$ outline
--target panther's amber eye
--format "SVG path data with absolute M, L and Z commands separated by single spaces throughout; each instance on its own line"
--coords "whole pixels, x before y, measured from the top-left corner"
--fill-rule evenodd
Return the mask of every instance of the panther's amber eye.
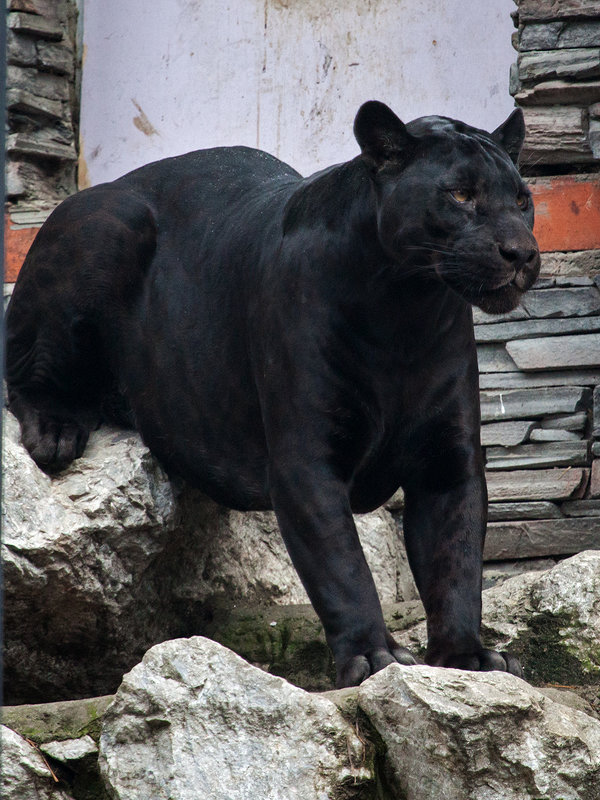
M 472 196 L 466 191 L 459 189 L 455 189 L 450 192 L 451 196 L 459 203 L 465 203 L 471 200 Z
M 523 194 L 517 197 L 517 203 L 520 209 L 523 210 L 527 209 L 529 203 L 529 199 L 527 195 Z

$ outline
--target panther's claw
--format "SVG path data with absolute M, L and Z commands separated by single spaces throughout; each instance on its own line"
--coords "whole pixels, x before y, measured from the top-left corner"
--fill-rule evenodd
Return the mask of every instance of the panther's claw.
M 426 663 L 435 666 L 477 671 L 501 671 L 510 673 L 523 679 L 523 670 L 518 658 L 506 652 L 499 652 L 489 649 L 482 648 L 476 652 L 452 654 L 434 657 L 426 657 Z
M 399 663 L 405 665 L 412 665 L 417 663 L 413 655 L 405 648 L 394 643 L 394 647 L 389 650 L 385 648 L 377 648 L 363 655 L 357 655 L 350 658 L 338 670 L 336 688 L 344 688 L 358 685 L 372 675 L 393 663 Z

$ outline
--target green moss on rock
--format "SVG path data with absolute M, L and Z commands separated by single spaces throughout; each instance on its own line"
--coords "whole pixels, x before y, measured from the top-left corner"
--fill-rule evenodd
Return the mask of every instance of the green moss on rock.
M 48 742 L 79 738 L 87 733 L 97 742 L 99 738 L 102 716 L 113 699 L 112 695 L 93 698 L 38 704 L 11 706 L 4 707 L 2 711 L 2 723 L 23 736 L 39 744 Z
M 524 667 L 525 678 L 536 686 L 549 682 L 570 685 L 583 685 L 597 683 L 600 676 L 600 646 L 590 644 L 586 649 L 587 653 L 579 652 L 576 647 L 565 640 L 565 630 L 581 627 L 567 614 L 556 614 L 541 613 L 532 615 L 529 621 L 527 630 L 523 631 L 510 645 L 510 651 L 519 657 Z
M 292 606 L 272 607 L 265 609 L 236 609 L 216 625 L 211 633 L 211 638 L 234 651 L 248 661 L 309 691 L 323 691 L 333 688 L 335 674 L 332 656 L 327 645 L 320 621 L 310 606 Z
M 80 700 L 55 702 L 43 704 L 9 706 L 2 708 L 2 724 L 39 745 L 54 742 L 80 738 L 88 735 L 98 743 L 103 715 L 113 699 L 111 695 Z M 60 784 L 74 800 L 108 800 L 109 796 L 100 775 L 96 754 L 91 754 L 81 759 L 67 763 L 45 756 L 60 781 Z
M 285 679 L 291 683 L 309 691 L 326 691 L 333 688 L 335 681 L 335 667 L 320 621 L 310 605 L 294 605 L 256 608 L 219 609 L 212 625 L 206 632 L 207 636 L 232 650 L 251 663 Z M 404 630 L 425 618 L 423 608 L 418 600 L 384 605 L 383 610 L 386 623 L 392 632 Z

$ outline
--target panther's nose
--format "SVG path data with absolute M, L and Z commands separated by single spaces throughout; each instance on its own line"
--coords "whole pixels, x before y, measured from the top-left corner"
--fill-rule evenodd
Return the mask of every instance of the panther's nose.
M 535 280 L 539 271 L 540 262 L 539 249 L 533 236 L 510 236 L 505 238 L 502 244 L 498 243 L 498 250 L 507 268 L 512 274 L 510 282 L 521 291 L 525 291 L 531 287 Z
M 523 268 L 534 263 L 538 255 L 538 248 L 529 244 L 525 245 L 521 245 L 514 243 L 507 243 L 504 245 L 499 245 L 500 256 L 514 269 L 516 273 L 520 272 Z

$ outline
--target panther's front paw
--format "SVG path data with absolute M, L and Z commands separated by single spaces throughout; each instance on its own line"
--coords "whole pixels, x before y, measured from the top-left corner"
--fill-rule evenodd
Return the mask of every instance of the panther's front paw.
M 62 470 L 82 454 L 88 439 L 90 428 L 76 419 L 69 419 L 33 411 L 23 417 L 21 441 L 39 467 L 46 471 L 51 472 Z
M 399 663 L 405 665 L 412 665 L 417 663 L 413 655 L 405 648 L 401 647 L 394 642 L 392 648 L 376 648 L 364 654 L 353 656 L 337 667 L 336 688 L 344 688 L 358 685 L 367 678 L 392 663 Z
M 499 652 L 488 649 L 481 648 L 473 652 L 457 653 L 428 653 L 425 657 L 425 662 L 432 666 L 440 666 L 467 670 L 482 671 L 490 671 L 495 670 L 508 672 L 523 679 L 523 670 L 518 658 L 506 652 Z
M 47 472 L 56 472 L 65 468 L 75 459 L 81 456 L 85 448 L 91 430 L 99 426 L 99 416 L 92 411 L 67 409 L 61 402 L 50 396 L 37 403 L 26 397 L 13 393 L 9 407 L 19 421 L 21 428 L 21 442 L 39 467 Z

